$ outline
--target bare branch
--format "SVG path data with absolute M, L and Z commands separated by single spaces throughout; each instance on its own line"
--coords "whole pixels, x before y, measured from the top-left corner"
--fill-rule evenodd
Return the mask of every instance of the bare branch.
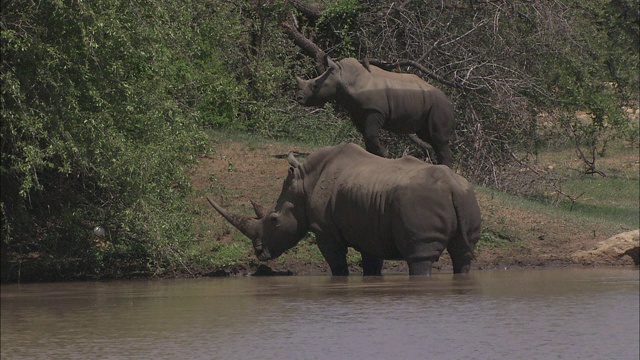
M 322 15 L 321 9 L 323 5 L 316 3 L 308 3 L 304 1 L 298 0 L 289 0 L 288 2 L 292 4 L 294 8 L 304 15 L 308 19 L 311 21 L 315 21 L 319 19 Z
M 460 83 L 455 83 L 447 80 L 430 71 L 420 64 L 414 61 L 410 60 L 401 60 L 394 63 L 388 63 L 375 59 L 369 59 L 369 63 L 377 66 L 384 69 L 389 70 L 405 66 L 409 66 L 414 68 L 425 74 L 427 76 L 441 83 L 460 89 L 471 91 L 482 89 L 484 86 L 472 84 L 472 86 L 468 86 Z
M 555 181 L 552 176 L 546 172 L 535 168 L 527 162 L 522 160 L 515 155 L 510 149 L 509 151 L 511 156 L 518 164 L 532 172 L 541 179 L 547 181 L 553 188 L 555 193 L 562 196 L 566 197 L 571 203 L 571 208 L 572 210 L 575 203 L 584 193 L 583 191 L 579 196 L 574 196 L 563 191 L 560 186 L 558 181 Z
M 295 26 L 291 23 L 283 22 L 281 25 L 284 31 L 294 43 L 296 45 L 301 48 L 304 53 L 308 56 L 312 57 L 316 62 L 316 70 L 320 73 L 324 72 L 324 65 L 323 60 L 325 56 L 325 52 L 309 39 L 299 32 Z

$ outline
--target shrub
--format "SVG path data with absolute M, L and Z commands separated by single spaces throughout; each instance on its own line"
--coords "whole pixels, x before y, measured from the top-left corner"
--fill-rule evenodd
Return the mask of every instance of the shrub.
M 192 154 L 205 146 L 197 124 L 198 109 L 186 103 L 187 98 L 199 94 L 200 88 L 187 81 L 200 73 L 184 66 L 192 60 L 190 28 L 182 20 L 190 15 L 179 2 L 139 3 L 112 0 L 96 2 L 3 2 L 2 35 L 3 58 L 2 123 L 2 280 L 18 280 L 116 276 L 138 273 L 156 273 L 179 267 L 182 245 L 192 237 L 185 198 L 190 188 L 184 170 L 194 159 Z M 104 238 L 93 235 L 92 228 L 98 224 L 107 230 Z

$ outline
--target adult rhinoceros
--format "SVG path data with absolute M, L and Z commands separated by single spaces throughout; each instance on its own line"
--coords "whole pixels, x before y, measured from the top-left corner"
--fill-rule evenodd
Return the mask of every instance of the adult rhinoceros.
M 363 275 L 380 275 L 384 259 L 405 259 L 411 275 L 427 275 L 431 273 L 432 264 L 437 261 L 446 247 L 451 257 L 454 273 L 468 272 L 476 243 L 479 239 L 481 218 L 474 191 L 466 180 L 445 166 L 428 164 L 408 155 L 400 159 L 386 159 L 368 153 L 357 145 L 345 143 L 334 147 L 322 148 L 311 154 L 302 165 L 291 153 L 288 158 L 291 166 L 276 204 L 267 211 L 254 203 L 257 218 L 248 217 L 232 214 L 207 197 L 212 206 L 233 225 L 253 241 L 256 256 L 263 261 L 275 258 L 294 246 L 310 231 L 315 233 L 317 245 L 329 265 L 333 275 L 348 275 L 346 256 L 348 246 L 362 253 Z
M 442 91 L 424 81 L 415 75 L 389 72 L 372 65 L 364 66 L 356 59 L 348 58 L 335 62 L 326 57 L 327 70 L 317 78 L 306 80 L 296 77 L 299 89 L 296 98 L 304 106 L 317 106 L 329 101 L 334 101 L 349 113 L 353 123 L 363 135 L 367 151 L 386 158 L 389 152 L 379 143 L 379 130 L 383 129 L 399 134 L 415 134 L 434 148 L 438 163 L 451 166 L 452 156 L 450 141 L 453 136 L 453 124 L 454 112 L 452 104 Z

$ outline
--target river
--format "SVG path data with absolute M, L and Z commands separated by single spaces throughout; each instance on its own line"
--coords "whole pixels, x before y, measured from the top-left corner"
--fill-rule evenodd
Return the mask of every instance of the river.
M 474 271 L 468 276 L 437 273 L 430 277 L 410 277 L 402 274 L 368 278 L 356 275 L 345 278 L 318 276 L 213 278 L 176 280 L 151 280 L 1 285 L 1 359 L 380 359 L 639 359 L 640 301 L 638 268 L 583 269 L 563 268 L 539 270 Z

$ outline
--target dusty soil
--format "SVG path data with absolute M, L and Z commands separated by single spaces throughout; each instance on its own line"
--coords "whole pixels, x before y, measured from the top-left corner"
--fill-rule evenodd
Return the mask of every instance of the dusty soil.
M 631 229 L 620 229 L 605 222 L 587 221 L 564 215 L 557 211 L 543 211 L 523 206 L 515 206 L 485 189 L 479 189 L 477 193 L 483 216 L 483 228 L 492 234 L 493 240 L 482 239 L 476 250 L 476 259 L 471 266 L 476 269 L 519 268 L 561 266 L 633 266 L 633 260 L 628 256 L 619 259 L 597 258 L 577 260 L 572 255 L 578 251 L 592 249 L 600 242 L 616 234 Z M 199 159 L 199 165 L 192 175 L 192 183 L 199 195 L 195 201 L 202 207 L 201 240 L 223 243 L 236 242 L 243 237 L 221 217 L 211 209 L 204 196 L 208 195 L 232 211 L 249 215 L 253 214 L 250 199 L 255 200 L 264 205 L 272 205 L 280 192 L 288 167 L 286 157 L 289 151 L 294 151 L 301 160 L 314 149 L 304 145 L 291 145 L 247 139 L 229 139 L 222 135 L 214 135 L 214 152 Z M 245 264 L 239 264 L 216 270 L 214 274 L 270 274 L 272 270 L 279 274 L 313 275 L 329 273 L 329 268 L 318 254 L 309 254 L 294 251 L 262 265 L 254 258 Z M 407 272 L 406 263 L 397 261 L 386 261 L 383 273 Z M 434 267 L 443 271 L 448 271 L 452 268 L 446 251 Z M 355 263 L 351 269 L 352 273 L 362 272 Z M 249 244 L 245 242 L 249 254 L 251 251 Z

